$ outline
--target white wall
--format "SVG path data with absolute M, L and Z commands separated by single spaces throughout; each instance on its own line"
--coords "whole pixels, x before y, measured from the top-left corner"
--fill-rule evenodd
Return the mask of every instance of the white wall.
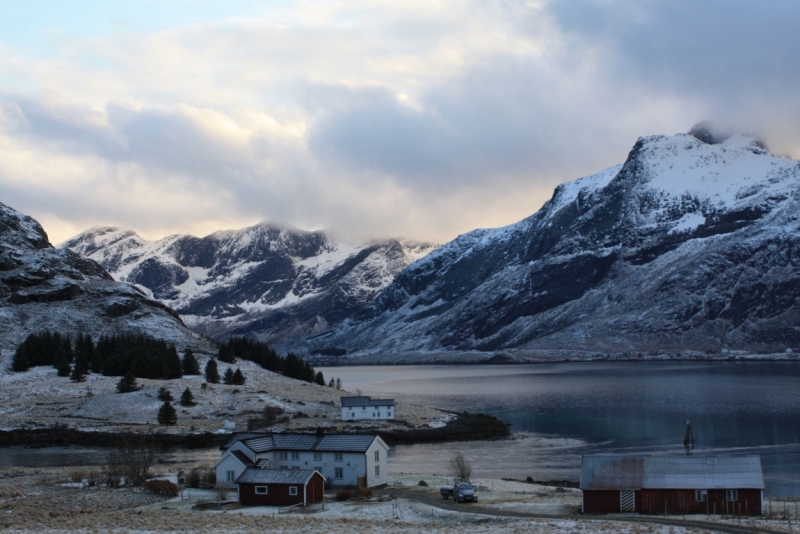
M 388 483 L 387 468 L 388 470 L 388 454 L 389 448 L 380 438 L 376 438 L 366 453 L 367 477 L 367 486 L 371 487 Z M 375 474 L 375 466 L 379 465 L 379 473 L 377 477 Z M 379 461 L 375 463 L 375 452 L 379 453 Z
M 235 474 L 233 478 L 234 482 L 242 473 L 245 469 L 245 466 L 233 455 L 227 451 L 215 467 L 217 481 L 216 485 L 233 487 L 233 482 L 229 482 L 227 478 L 227 471 L 234 471 Z
M 342 420 L 359 420 L 370 419 L 374 420 L 383 419 L 395 420 L 396 412 L 396 406 L 358 406 L 354 407 L 341 407 L 341 416 Z

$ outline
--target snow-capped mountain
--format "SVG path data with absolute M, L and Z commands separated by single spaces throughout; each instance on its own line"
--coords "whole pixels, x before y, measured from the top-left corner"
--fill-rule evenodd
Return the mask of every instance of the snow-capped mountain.
M 282 340 L 306 337 L 335 325 L 370 302 L 400 271 L 435 248 L 432 244 L 390 240 L 359 247 L 337 242 L 321 231 L 311 232 L 264 223 L 240 230 L 217 232 L 202 238 L 186 235 L 175 235 L 156 241 L 146 241 L 132 231 L 106 227 L 90 229 L 59 246 L 96 261 L 116 278 L 142 287 L 163 303 L 175 309 L 194 330 L 219 337 L 235 334 L 253 336 L 279 346 Z
M 0 332 L 0 348 L 13 349 L 30 333 L 47 329 L 64 333 L 87 333 L 96 338 L 103 334 L 122 333 L 142 333 L 167 340 L 181 349 L 188 346 L 200 351 L 211 351 L 211 345 L 189 330 L 174 312 L 162 304 L 150 299 L 134 286 L 117 282 L 96 262 L 83 258 L 69 250 L 57 250 L 49 243 L 46 233 L 36 220 L 0 203 Z
M 472 231 L 459 237 L 407 268 L 368 306 L 333 329 L 304 341 L 305 352 L 334 347 L 352 352 L 392 354 L 426 351 L 573 349 L 603 351 L 628 351 L 738 348 L 770 352 L 800 345 L 800 162 L 771 155 L 757 139 L 743 135 L 719 135 L 700 125 L 687 134 L 639 138 L 624 164 L 557 187 L 552 198 L 533 216 L 505 228 Z

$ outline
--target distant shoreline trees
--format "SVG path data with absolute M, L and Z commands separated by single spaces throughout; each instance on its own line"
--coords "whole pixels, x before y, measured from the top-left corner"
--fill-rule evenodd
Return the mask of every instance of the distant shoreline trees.
M 233 337 L 219 347 L 217 359 L 223 362 L 232 364 L 238 359 L 250 361 L 255 363 L 265 369 L 282 374 L 287 377 L 321 385 L 325 385 L 325 381 L 321 371 L 317 372 L 310 364 L 291 352 L 285 357 L 279 356 L 276 351 L 264 343 L 245 338 Z

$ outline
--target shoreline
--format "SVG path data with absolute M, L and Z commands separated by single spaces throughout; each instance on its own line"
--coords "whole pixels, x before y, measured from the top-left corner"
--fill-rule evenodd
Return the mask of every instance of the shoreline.
M 155 432 L 96 432 L 58 426 L 48 428 L 0 430 L 0 448 L 24 447 L 32 448 L 80 446 L 87 447 L 115 447 L 123 440 L 145 437 L 162 448 L 178 448 L 195 449 L 217 447 L 221 445 L 230 437 L 231 433 L 220 434 L 209 432 L 182 434 Z M 377 431 L 367 428 L 351 427 L 352 432 L 342 432 L 346 434 L 370 433 L 379 435 L 389 446 L 428 443 L 437 443 L 480 440 L 485 441 L 507 439 L 511 434 L 510 426 L 496 418 L 485 414 L 462 413 L 455 413 L 456 417 L 439 428 L 410 428 L 406 430 Z M 298 429 L 291 432 L 314 434 L 314 429 Z

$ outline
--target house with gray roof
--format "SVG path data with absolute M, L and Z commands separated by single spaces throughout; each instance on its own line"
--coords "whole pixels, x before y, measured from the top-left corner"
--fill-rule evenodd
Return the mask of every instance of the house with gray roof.
M 709 455 L 675 456 L 601 454 L 583 456 L 580 486 L 583 495 L 582 508 L 583 513 L 614 513 L 625 512 L 671 514 L 721 514 L 754 516 L 763 514 L 764 483 L 760 457 L 756 455 Z
M 217 484 L 233 487 L 245 470 L 253 468 L 280 470 L 316 470 L 333 486 L 353 486 L 372 487 L 387 484 L 387 473 L 388 445 L 377 435 L 328 434 L 324 435 L 285 433 L 235 433 L 220 447 L 221 456 L 214 466 L 217 474 Z
M 341 407 L 341 414 L 342 420 L 391 420 L 395 419 L 396 411 L 395 399 L 373 399 L 368 396 L 340 397 Z
M 244 505 L 290 506 L 299 504 L 310 505 L 324 500 L 324 488 L 325 478 L 316 470 L 288 470 L 262 469 L 254 467 L 248 467 L 235 481 L 237 488 L 239 502 Z

